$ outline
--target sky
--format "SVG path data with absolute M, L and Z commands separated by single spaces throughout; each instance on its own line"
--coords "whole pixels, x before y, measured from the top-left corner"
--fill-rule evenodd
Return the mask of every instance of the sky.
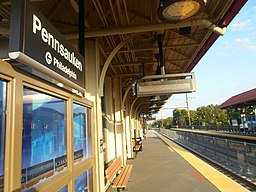
M 206 106 L 211 104 L 215 105 L 219 105 L 231 97 L 240 93 L 256 88 L 256 0 L 248 0 L 244 6 L 229 25 L 228 25 L 226 34 L 219 37 L 208 51 L 198 63 L 192 71 L 195 72 L 196 83 L 197 91 L 189 94 L 188 95 L 189 110 L 195 110 L 199 107 Z M 187 107 L 186 102 L 186 94 L 176 94 L 171 96 L 171 97 L 163 107 L 162 112 L 160 111 L 155 115 L 157 119 L 166 118 L 172 116 L 172 112 L 173 108 L 182 108 Z

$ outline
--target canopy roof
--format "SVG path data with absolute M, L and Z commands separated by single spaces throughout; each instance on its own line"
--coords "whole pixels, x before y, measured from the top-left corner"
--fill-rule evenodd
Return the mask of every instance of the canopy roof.
M 156 36 L 160 35 L 163 51 L 165 74 L 187 73 L 191 71 L 220 35 L 216 33 L 214 26 L 216 26 L 220 29 L 226 28 L 235 16 L 236 16 L 247 0 L 201 0 L 204 5 L 199 13 L 192 17 L 184 21 L 178 21 L 174 23 L 166 22 L 159 19 L 157 12 L 161 0 L 85 0 L 84 15 L 85 32 L 83 36 L 87 39 L 93 38 L 97 40 L 97 44 L 99 48 L 101 57 L 100 63 L 103 70 L 107 58 L 113 57 L 107 70 L 106 75 L 115 78 L 120 78 L 123 94 L 130 86 L 133 79 L 141 78 L 144 76 L 159 74 L 159 59 L 156 58 L 156 54 L 159 54 L 159 47 Z M 78 39 L 79 23 L 78 5 L 76 0 L 29 0 L 33 5 L 43 13 L 46 17 L 72 44 L 76 44 Z M 0 0 L 0 41 L 2 45 L 8 44 L 11 2 L 10 0 Z M 150 97 L 141 97 L 136 100 L 136 106 L 140 105 L 141 113 L 149 113 Z M 115 49 L 123 41 L 127 42 L 115 53 Z M 134 97 L 131 90 L 127 98 L 133 101 Z M 172 95 L 161 95 L 161 101 L 165 100 Z M 157 110 L 161 108 L 162 102 Z
M 237 107 L 242 106 L 255 105 L 256 103 L 256 88 L 251 90 L 250 90 L 239 94 L 231 97 L 231 98 L 226 101 L 220 105 L 220 108 Z

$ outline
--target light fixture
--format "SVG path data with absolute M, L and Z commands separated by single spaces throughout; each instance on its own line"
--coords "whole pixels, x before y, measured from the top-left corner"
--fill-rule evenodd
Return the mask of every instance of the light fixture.
M 74 89 L 71 90 L 73 94 L 74 92 L 75 94 L 79 92 L 78 90 Z
M 152 105 L 148 108 L 153 109 L 159 107 L 155 104 Z
M 136 94 L 136 84 L 134 83 L 132 83 L 132 91 L 134 97 Z
M 64 84 L 59 82 L 58 81 L 57 86 L 62 87 L 64 87 Z
M 160 0 L 160 4 L 157 12 L 159 17 L 161 20 L 175 23 L 189 18 L 201 12 L 203 8 L 205 5 L 203 1 L 204 0 Z
M 161 100 L 160 96 L 158 95 L 154 96 L 151 96 L 149 101 L 157 101 Z

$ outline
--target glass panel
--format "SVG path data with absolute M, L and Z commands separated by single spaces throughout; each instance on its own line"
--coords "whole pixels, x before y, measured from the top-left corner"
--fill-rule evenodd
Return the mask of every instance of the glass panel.
M 90 108 L 87 108 L 87 140 L 88 148 L 87 146 L 88 152 L 87 154 L 89 158 L 90 157 L 92 156 L 92 137 L 91 130 L 92 132 L 92 127 L 91 123 L 92 123 L 91 117 L 91 113 L 92 113 Z
M 7 83 L 1 80 L 0 81 L 0 192 L 2 192 L 4 187 L 4 163 L 5 145 L 5 138 L 6 120 L 6 109 L 7 91 Z
M 86 192 L 90 191 L 88 189 L 88 171 L 86 171 L 86 172 L 79 176 L 75 181 L 75 192 Z
M 68 192 L 68 186 L 66 186 L 64 187 L 57 192 Z
M 43 182 L 42 179 L 53 175 L 62 170 L 67 166 L 66 147 L 66 115 L 65 100 L 48 95 L 28 88 L 24 88 L 23 103 L 23 114 L 22 159 L 22 187 L 26 188 L 39 182 Z
M 74 125 L 73 123 L 74 129 L 74 157 L 75 161 L 79 161 L 86 158 L 88 153 L 87 137 L 86 114 L 86 107 L 78 104 L 73 103 L 73 115 Z

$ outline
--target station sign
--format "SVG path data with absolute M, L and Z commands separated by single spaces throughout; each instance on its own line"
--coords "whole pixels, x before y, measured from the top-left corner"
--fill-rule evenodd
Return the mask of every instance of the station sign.
M 84 59 L 74 47 L 72 47 L 50 22 L 26 0 L 13 0 L 11 8 L 10 42 L 9 43 L 9 55 L 11 59 L 15 59 L 30 67 L 35 69 L 49 76 L 54 79 L 60 79 L 64 85 L 68 82 L 68 85 L 75 88 L 80 87 L 82 91 L 85 85 L 84 75 L 85 73 Z

